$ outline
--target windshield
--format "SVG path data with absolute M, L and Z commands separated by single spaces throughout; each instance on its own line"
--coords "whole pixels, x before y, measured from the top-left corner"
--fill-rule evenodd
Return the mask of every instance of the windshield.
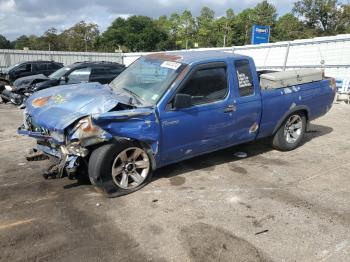
M 183 67 L 181 63 L 161 60 L 146 57 L 142 57 L 132 64 L 110 83 L 110 85 L 116 93 L 125 92 L 130 94 L 143 104 L 155 105 L 164 93 L 179 74 Z
M 64 76 L 65 73 L 71 69 L 67 67 L 62 67 L 64 68 L 61 68 L 50 75 L 49 76 L 50 80 L 51 79 L 59 80 L 62 76 Z
M 9 71 L 13 69 L 19 65 L 21 64 L 16 64 L 11 66 L 10 66 L 2 70 L 4 71 L 1 72 L 5 73 L 9 73 Z

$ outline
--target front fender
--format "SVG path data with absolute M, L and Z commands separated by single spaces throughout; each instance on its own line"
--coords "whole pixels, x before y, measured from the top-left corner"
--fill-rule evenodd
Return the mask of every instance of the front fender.
M 120 137 L 132 139 L 149 144 L 151 146 L 153 154 L 156 155 L 158 154 L 158 146 L 160 138 L 160 127 L 159 122 L 154 109 L 150 108 L 143 108 L 141 109 L 137 109 L 109 112 L 95 116 L 92 119 L 93 123 L 101 128 L 114 137 Z

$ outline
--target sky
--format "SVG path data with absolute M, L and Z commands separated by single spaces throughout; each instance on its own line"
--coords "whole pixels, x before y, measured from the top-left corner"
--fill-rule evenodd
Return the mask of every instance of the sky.
M 33 34 L 39 36 L 43 34 L 49 28 L 54 27 L 60 31 L 68 28 L 80 21 L 93 22 L 98 24 L 102 32 L 110 25 L 112 21 L 118 17 L 127 17 L 131 15 L 145 15 L 156 18 L 162 15 L 168 15 L 174 12 L 182 13 L 185 9 L 189 9 L 195 17 L 199 14 L 200 10 L 203 6 L 207 6 L 215 11 L 215 16 L 223 16 L 228 8 L 232 8 L 236 14 L 246 8 L 254 7 L 260 0 L 165 0 L 67 0 L 0 0 L 0 33 L 10 40 L 14 40 L 19 36 L 24 34 L 28 35 Z M 269 0 L 276 6 L 279 15 L 283 15 L 291 10 L 295 1 L 291 0 Z

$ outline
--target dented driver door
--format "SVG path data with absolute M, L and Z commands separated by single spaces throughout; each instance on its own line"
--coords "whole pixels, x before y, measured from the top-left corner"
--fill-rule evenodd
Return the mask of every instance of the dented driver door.
M 166 164 L 218 149 L 223 147 L 232 140 L 234 122 L 234 108 L 232 94 L 230 86 L 230 81 L 231 77 L 228 73 L 229 69 L 226 64 L 222 62 L 218 63 L 217 62 L 198 66 L 194 68 L 184 82 L 178 89 L 176 93 L 192 95 L 192 105 L 188 108 L 177 109 L 173 107 L 174 96 L 170 99 L 166 109 L 160 113 L 160 117 L 162 133 L 161 146 L 162 154 L 162 162 Z

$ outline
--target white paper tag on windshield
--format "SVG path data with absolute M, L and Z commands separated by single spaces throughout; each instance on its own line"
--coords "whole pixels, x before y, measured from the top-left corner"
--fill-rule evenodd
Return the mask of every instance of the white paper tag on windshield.
M 154 100 L 155 100 L 160 96 L 158 94 L 154 94 L 151 99 Z
M 171 69 L 176 70 L 180 67 L 181 63 L 174 62 L 170 61 L 164 61 L 161 65 L 161 67 L 167 68 Z

